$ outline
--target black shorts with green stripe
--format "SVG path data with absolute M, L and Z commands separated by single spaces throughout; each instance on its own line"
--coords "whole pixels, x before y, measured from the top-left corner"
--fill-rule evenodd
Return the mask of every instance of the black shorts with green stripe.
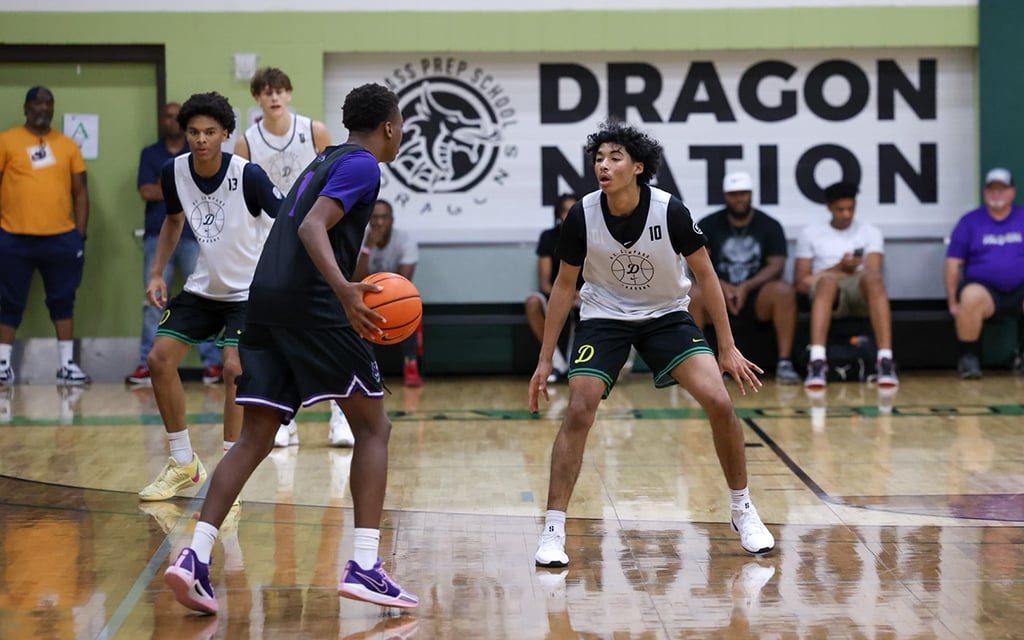
M 212 300 L 184 291 L 170 300 L 161 318 L 156 335 L 169 337 L 188 344 L 198 344 L 215 339 L 218 347 L 230 346 L 237 347 L 244 328 L 246 313 L 246 302 L 232 302 Z
M 603 397 L 607 397 L 629 355 L 630 349 L 633 345 L 651 370 L 656 388 L 662 388 L 676 384 L 670 373 L 679 363 L 696 354 L 703 353 L 714 355 L 701 331 L 696 325 L 688 312 L 678 311 L 647 320 L 635 321 L 592 319 L 581 321 L 577 328 L 568 377 L 583 375 L 601 378 L 607 386 Z

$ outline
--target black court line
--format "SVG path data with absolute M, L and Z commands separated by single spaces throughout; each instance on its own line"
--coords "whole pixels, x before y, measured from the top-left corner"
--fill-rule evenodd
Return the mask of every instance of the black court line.
M 871 496 L 834 496 L 825 491 L 801 466 L 751 418 L 744 418 L 745 424 L 754 431 L 796 477 L 824 503 L 866 510 L 935 517 L 944 517 L 962 520 L 975 520 L 1017 522 L 1024 521 L 1024 494 L 930 494 Z
M 744 421 L 750 429 L 754 431 L 796 477 L 821 500 L 832 504 L 845 505 L 846 503 L 840 499 L 834 498 L 812 479 L 809 474 L 792 459 L 779 444 L 772 439 L 752 418 L 745 418 Z

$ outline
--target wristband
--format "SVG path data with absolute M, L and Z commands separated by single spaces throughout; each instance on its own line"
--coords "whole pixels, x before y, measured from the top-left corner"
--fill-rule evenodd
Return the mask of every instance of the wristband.
M 364 246 L 360 248 L 360 253 L 367 256 L 371 255 L 371 251 L 368 247 Z

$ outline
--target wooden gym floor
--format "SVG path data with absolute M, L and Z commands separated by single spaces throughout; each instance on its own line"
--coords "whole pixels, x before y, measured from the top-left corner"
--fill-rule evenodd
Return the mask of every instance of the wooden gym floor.
M 600 409 L 569 515 L 567 546 L 572 564 L 564 571 L 537 570 L 532 559 L 545 501 L 550 447 L 568 392 L 560 386 L 538 420 L 525 413 L 526 378 L 429 379 L 422 390 L 397 389 L 385 402 L 393 418 L 390 478 L 381 550 L 391 575 L 421 598 L 420 608 L 403 615 L 336 596 L 340 567 L 351 555 L 352 511 L 347 489 L 348 451 L 326 447 L 326 405 L 299 415 L 301 446 L 275 451 L 246 486 L 238 527 L 215 546 L 212 579 L 222 607 L 218 617 L 191 616 L 162 585 L 162 571 L 190 537 L 199 498 L 140 504 L 135 493 L 158 473 L 168 454 L 151 391 L 106 384 L 70 391 L 40 385 L 0 390 L 0 638 L 510 638 L 1024 638 L 1024 403 L 1024 379 L 992 372 L 981 381 L 962 382 L 951 374 L 906 373 L 896 397 L 883 397 L 869 384 L 833 384 L 823 398 L 809 398 L 801 387 L 776 387 L 770 380 L 758 395 L 734 396 L 745 431 L 753 497 L 778 542 L 775 552 L 756 559 L 743 551 L 728 526 L 727 495 L 706 424 L 694 402 L 680 389 L 654 390 L 647 375 L 635 374 L 620 383 Z M 192 440 L 211 472 L 219 455 L 221 386 L 187 388 Z

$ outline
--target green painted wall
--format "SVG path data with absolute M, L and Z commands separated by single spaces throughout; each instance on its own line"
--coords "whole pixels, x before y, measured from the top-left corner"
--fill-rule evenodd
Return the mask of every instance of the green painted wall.
M 0 12 L 0 42 L 7 44 L 165 44 L 168 98 L 180 100 L 197 91 L 220 90 L 243 114 L 251 103 L 247 83 L 232 79 L 232 55 L 237 52 L 255 52 L 261 65 L 277 65 L 288 72 L 296 89 L 292 105 L 300 112 L 325 120 L 338 117 L 338 113 L 323 113 L 322 78 L 325 52 L 562 51 L 621 51 L 894 47 L 974 47 L 978 45 L 976 7 L 864 7 L 771 9 L 763 10 L 515 12 L 426 13 L 48 13 Z M 141 297 L 141 257 L 124 228 L 141 225 L 141 208 L 133 186 L 138 150 L 156 134 L 151 103 L 92 105 L 85 95 L 57 93 L 59 108 L 85 112 L 115 109 L 133 122 L 127 131 L 101 124 L 101 131 L 117 149 L 89 166 L 91 189 L 110 219 L 91 229 L 85 288 L 104 287 L 102 295 L 83 295 L 76 315 L 80 335 L 129 336 L 138 335 Z M 18 124 L 26 78 L 0 75 L 0 122 Z M 19 336 L 52 335 L 38 290 L 32 297 L 33 312 Z M 18 74 L 22 65 L 7 65 Z M 41 77 L 31 83 L 53 81 Z
M 961 46 L 977 46 L 977 9 L 975 7 L 857 7 L 749 10 L 651 11 L 610 12 L 606 11 L 436 13 L 151 13 L 4 13 L 0 26 L 0 43 L 166 44 L 168 96 L 186 95 L 199 90 L 218 89 L 236 105 L 249 105 L 247 83 L 231 79 L 232 55 L 237 52 L 256 52 L 262 65 L 271 64 L 285 68 L 297 89 L 293 103 L 300 112 L 322 117 L 323 52 L 470 51 L 609 51 Z
M 26 89 L 36 84 L 45 84 L 51 88 L 55 97 L 54 130 L 62 130 L 64 112 L 93 113 L 100 115 L 98 158 L 86 161 L 90 203 L 90 217 L 83 282 L 77 294 L 76 333 L 80 336 L 108 336 L 137 335 L 140 329 L 143 294 L 141 241 L 133 236 L 133 230 L 141 225 L 143 206 L 136 190 L 136 172 L 141 142 L 156 140 L 156 85 L 154 68 L 150 65 L 118 64 L 27 63 L 0 67 L 0 131 L 25 124 L 22 106 Z M 18 338 L 53 336 L 53 330 L 44 301 L 45 297 L 40 278 L 36 273 L 24 321 L 18 332 Z
M 979 0 L 979 127 L 980 147 L 979 186 L 983 180 L 984 173 L 993 166 L 1001 166 L 1011 169 L 1019 182 L 1024 173 L 1024 160 L 1020 157 L 1024 146 L 1024 120 L 1020 107 L 1024 92 L 1024 77 L 1019 68 L 1020 52 L 1020 35 L 1024 29 L 1024 3 L 1017 0 Z

